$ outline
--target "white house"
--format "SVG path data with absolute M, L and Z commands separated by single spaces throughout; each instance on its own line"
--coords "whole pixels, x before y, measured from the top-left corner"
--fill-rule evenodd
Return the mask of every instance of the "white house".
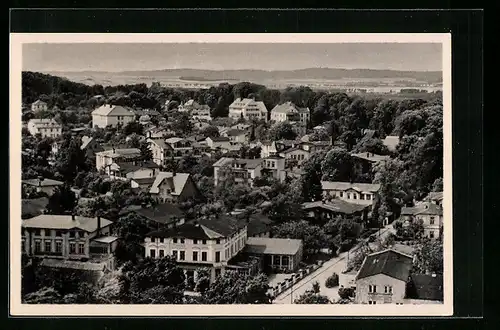
M 230 129 L 221 134 L 223 135 L 221 136 L 227 137 L 232 142 L 244 143 L 248 143 L 250 135 L 247 131 L 239 129 Z
M 132 111 L 122 106 L 112 105 L 107 105 L 107 104 L 95 109 L 92 113 L 92 125 L 94 128 L 97 127 L 104 128 L 108 126 L 115 127 L 119 125 L 123 126 L 130 122 L 135 121 L 135 113 Z
M 112 148 L 112 149 L 99 152 L 96 153 L 96 168 L 99 172 L 99 170 L 105 170 L 109 176 L 109 168 L 113 163 L 120 162 L 132 162 L 138 158 L 141 154 L 140 149 L 136 148 L 132 148 L 122 149 Z
M 255 101 L 255 99 L 245 98 L 246 99 L 237 98 L 229 107 L 229 117 L 235 120 L 242 118 L 249 120 L 263 120 L 267 121 L 267 116 L 268 112 L 266 107 L 262 101 Z
M 53 119 L 30 119 L 27 126 L 29 133 L 34 136 L 40 133 L 43 138 L 49 137 L 54 138 L 59 137 L 62 133 L 62 125 L 58 123 Z
M 343 182 L 325 181 L 320 182 L 322 185 L 323 195 L 325 198 L 332 197 L 336 198 L 352 203 L 364 205 L 373 205 L 375 199 L 377 195 L 380 188 L 380 184 L 358 183 Z
M 38 101 L 33 102 L 31 106 L 31 111 L 35 112 L 46 111 L 48 110 L 48 104 L 45 102 L 40 100 L 36 100 Z
M 289 101 L 279 105 L 276 105 L 271 111 L 271 120 L 277 122 L 283 122 L 287 121 L 292 122 L 299 122 L 305 125 L 310 121 L 310 112 L 309 108 L 301 108 L 297 106 L 293 103 Z
M 247 183 L 251 185 L 254 178 L 262 176 L 261 172 L 263 167 L 263 159 L 243 159 L 235 158 L 223 157 L 213 164 L 214 170 L 214 182 L 216 186 L 220 180 L 224 175 L 224 170 L 230 171 L 234 175 L 237 182 Z
M 230 144 L 230 139 L 227 137 L 207 137 L 206 140 L 207 146 L 212 149 L 223 148 L 230 148 L 231 142 Z
M 437 239 L 441 237 L 441 230 L 443 226 L 443 210 L 441 206 L 434 203 L 430 201 L 427 201 L 422 203 L 418 204 L 413 207 L 403 207 L 401 211 L 401 218 L 403 221 L 405 226 L 416 220 L 422 222 L 424 229 L 424 236 L 433 239 Z

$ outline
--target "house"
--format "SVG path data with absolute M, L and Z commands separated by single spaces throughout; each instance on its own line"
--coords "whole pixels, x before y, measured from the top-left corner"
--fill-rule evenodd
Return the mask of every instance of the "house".
M 63 182 L 57 180 L 42 178 L 44 177 L 40 177 L 36 179 L 32 179 L 22 180 L 22 185 L 28 187 L 35 187 L 37 192 L 42 192 L 50 196 L 54 193 L 55 189 L 63 185 Z
M 145 239 L 145 257 L 160 258 L 167 256 L 172 256 L 177 260 L 177 264 L 184 270 L 187 281 L 196 281 L 199 270 L 205 270 L 209 271 L 212 282 L 229 268 L 231 260 L 244 249 L 247 238 L 247 224 L 245 219 L 224 215 L 210 218 L 202 218 L 195 222 L 188 222 L 172 228 L 149 233 Z
M 329 198 L 331 197 L 336 198 L 352 203 L 364 205 L 373 205 L 375 199 L 378 195 L 378 191 L 380 190 L 380 184 L 359 183 L 341 182 L 323 181 L 321 182 L 323 193 L 324 198 Z
M 155 178 L 159 171 L 159 166 L 152 161 L 133 161 L 131 162 L 116 162 L 110 165 L 109 170 L 109 176 L 114 179 L 120 179 L 125 180 L 132 179 Z
M 150 189 L 156 178 L 157 177 L 147 177 L 143 178 L 132 178 L 130 182 L 131 182 L 131 188 L 138 189 L 139 189 L 145 192 L 149 193 Z
M 277 141 L 269 141 L 258 144 L 260 145 L 255 145 L 261 147 L 261 158 L 265 158 L 272 155 L 279 155 L 283 157 L 284 157 L 284 154 L 280 154 L 284 151 L 288 149 L 298 147 L 299 145 L 300 144 L 296 141 L 292 140 L 281 140 Z
M 406 304 L 434 304 L 443 302 L 443 276 L 438 274 L 411 274 L 411 278 L 409 283 L 407 284 L 406 295 L 405 299 L 403 303 Z
M 141 154 L 140 149 L 136 148 L 118 148 L 112 147 L 112 149 L 107 150 L 96 153 L 96 166 L 97 170 L 105 170 L 106 174 L 110 175 L 109 168 L 113 163 L 120 162 L 132 162 L 138 158 Z
M 175 132 L 173 131 L 168 130 L 164 128 L 158 127 L 152 127 L 145 130 L 145 134 L 146 138 L 157 139 L 163 139 L 167 137 L 169 135 L 175 135 Z
M 302 204 L 302 209 L 306 212 L 306 216 L 312 223 L 323 224 L 340 216 L 347 218 L 353 219 L 358 216 L 361 220 L 360 224 L 366 223 L 368 219 L 369 206 L 351 203 L 338 199 L 334 199 L 327 201 L 322 201 L 306 202 Z
M 49 201 L 47 197 L 39 197 L 41 198 L 23 199 L 22 198 L 21 205 L 21 217 L 22 219 L 26 219 L 34 217 L 43 214 Z
M 229 148 L 230 146 L 230 139 L 227 137 L 207 137 L 206 140 L 207 146 L 212 149 L 225 148 Z
M 229 138 L 230 142 L 244 143 L 245 144 L 249 142 L 249 137 L 250 137 L 247 131 L 238 129 L 229 129 L 222 134 L 223 137 L 225 137 Z
M 236 182 L 241 183 L 247 183 L 251 185 L 254 178 L 261 176 L 261 172 L 263 167 L 262 159 L 243 159 L 235 158 L 223 157 L 213 164 L 214 170 L 214 184 L 217 185 L 218 183 L 225 174 L 225 170 L 231 172 L 235 177 Z
M 92 137 L 87 136 L 83 136 L 81 140 L 82 140 L 81 150 L 84 150 L 86 154 L 87 158 L 94 158 L 96 157 L 96 153 L 99 152 L 104 151 L 104 148 L 97 141 L 97 140 Z
M 190 111 L 194 109 L 196 109 L 200 107 L 200 104 L 192 99 L 190 99 L 184 103 L 180 105 L 179 104 L 178 111 L 185 112 Z
M 311 152 L 303 149 L 299 147 L 296 147 L 287 149 L 279 153 L 280 156 L 285 158 L 287 166 L 290 163 L 297 162 L 298 165 L 302 164 L 302 163 L 310 158 L 310 156 Z
M 369 152 L 364 152 L 362 153 L 355 153 L 351 154 L 351 156 L 371 164 L 375 164 L 379 163 L 384 162 L 390 159 L 390 156 L 383 155 L 379 155 Z
M 413 257 L 390 249 L 378 252 L 366 256 L 355 278 L 356 286 L 355 302 L 359 304 L 384 304 L 391 303 L 402 304 L 406 296 L 406 287 L 410 280 L 410 274 L 413 264 Z
M 261 173 L 262 177 L 271 177 L 275 179 L 283 182 L 286 178 L 285 165 L 285 158 L 276 155 L 274 156 L 270 156 L 266 158 L 262 159 L 262 168 Z
M 153 162 L 160 166 L 165 166 L 167 161 L 171 159 L 171 155 L 172 148 L 165 143 L 165 139 L 161 138 L 148 138 L 149 147 L 152 153 L 153 158 Z
M 269 238 L 271 235 L 271 230 L 273 223 L 267 216 L 261 213 L 251 214 L 248 217 L 248 222 L 247 231 L 248 237 L 262 237 Z
M 170 150 L 169 151 L 167 147 L 167 154 L 166 152 L 167 157 L 174 157 L 175 159 L 179 159 L 187 155 L 199 156 L 193 154 L 193 150 L 192 141 L 182 138 L 176 137 L 172 137 L 165 140 L 165 144 L 169 146 Z
M 331 141 L 313 141 L 311 142 L 301 142 L 298 146 L 303 149 L 303 150 L 308 151 L 311 153 L 322 151 L 326 151 L 333 147 Z
M 293 122 L 301 122 L 305 127 L 310 120 L 310 112 L 309 108 L 301 108 L 289 101 L 282 104 L 275 106 L 271 111 L 271 120 L 275 122 L 286 122 L 284 121 Z
M 307 126 L 301 122 L 290 122 L 291 127 L 294 132 L 295 132 L 297 136 L 302 136 L 306 134 L 307 132 Z
M 426 198 L 424 199 L 427 201 L 429 201 L 437 205 L 442 207 L 443 205 L 443 193 L 442 191 L 440 192 L 430 192 Z
M 412 222 L 417 220 L 422 222 L 424 229 L 424 237 L 427 237 L 431 239 L 436 239 L 441 238 L 441 233 L 443 225 L 443 211 L 442 207 L 432 202 L 424 202 L 413 207 L 403 207 L 401 211 L 401 220 L 403 221 L 403 225 L 406 226 Z
M 135 109 L 131 111 L 133 112 L 135 116 L 135 120 L 139 120 L 137 121 L 142 122 L 149 123 L 153 118 L 157 119 L 162 115 L 158 111 L 150 109 Z
M 182 225 L 185 221 L 185 217 L 183 212 L 175 204 L 169 203 L 163 203 L 152 206 L 140 205 L 133 205 L 120 212 L 120 217 L 131 213 L 136 215 L 142 218 L 146 221 L 158 224 L 159 227 L 164 228 L 171 228 L 175 226 Z
M 37 100 L 31 104 L 31 111 L 35 113 L 37 112 L 46 111 L 48 110 L 48 105 L 46 102 L 39 100 Z
M 95 127 L 104 128 L 110 126 L 112 127 L 123 126 L 135 120 L 135 116 L 134 112 L 122 106 L 105 104 L 100 107 L 96 109 L 92 112 L 92 127 L 97 128 Z
M 267 121 L 268 112 L 266 107 L 262 101 L 255 101 L 255 99 L 246 98 L 242 99 L 238 97 L 229 107 L 229 117 L 235 120 L 242 118 L 249 120 L 263 120 Z
M 211 121 L 212 119 L 210 112 L 210 107 L 207 105 L 201 105 L 197 108 L 195 108 L 191 110 L 191 114 L 192 118 L 196 119 L 201 120 Z
M 249 124 L 242 123 L 238 123 L 230 127 L 231 129 L 235 129 L 247 131 L 250 135 L 251 134 L 253 127 L 253 125 Z
M 285 271 L 289 271 L 291 272 L 297 270 L 302 259 L 303 249 L 303 245 L 302 240 L 296 239 L 258 237 L 248 237 L 244 251 L 245 252 L 250 255 L 259 256 L 263 256 L 263 269 L 270 269 L 281 272 Z
M 193 125 L 193 129 L 194 128 L 200 131 L 205 129 L 206 128 L 210 126 L 211 125 L 207 122 L 197 118 L 191 118 L 190 121 Z
M 38 134 L 40 134 L 42 138 L 56 138 L 62 135 L 62 125 L 57 122 L 53 119 L 30 119 L 27 124 L 27 128 L 31 135 L 35 136 Z
M 111 235 L 113 223 L 109 220 L 99 217 L 93 218 L 70 215 L 55 215 L 43 214 L 30 219 L 22 220 L 22 252 L 28 256 L 55 259 L 82 261 L 105 260 L 109 268 L 114 269 L 113 254 L 119 239 Z
M 153 198 L 160 202 L 167 202 L 176 203 L 187 199 L 200 197 L 200 193 L 190 174 L 188 173 L 164 172 L 159 172 L 156 177 L 151 187 L 149 192 Z
M 399 136 L 386 136 L 382 141 L 385 146 L 392 152 L 396 151 L 396 148 L 399 143 Z

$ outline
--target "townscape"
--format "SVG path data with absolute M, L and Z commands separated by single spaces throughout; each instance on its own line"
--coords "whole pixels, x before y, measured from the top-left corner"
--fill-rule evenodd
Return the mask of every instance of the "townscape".
M 305 85 L 276 89 L 250 82 L 226 83 L 204 88 L 168 87 L 159 83 L 111 86 L 87 85 L 56 76 L 26 71 L 22 73 L 22 303 L 30 304 L 443 304 L 443 227 L 448 219 L 443 219 L 443 110 L 441 92 L 360 94 L 350 91 L 317 90 Z

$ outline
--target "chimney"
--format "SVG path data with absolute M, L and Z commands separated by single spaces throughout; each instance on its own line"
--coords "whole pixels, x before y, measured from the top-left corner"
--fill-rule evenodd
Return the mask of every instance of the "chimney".
M 75 215 L 73 212 L 71 216 L 73 221 L 75 221 Z
M 97 216 L 97 236 L 100 236 L 101 230 L 101 217 L 99 216 Z

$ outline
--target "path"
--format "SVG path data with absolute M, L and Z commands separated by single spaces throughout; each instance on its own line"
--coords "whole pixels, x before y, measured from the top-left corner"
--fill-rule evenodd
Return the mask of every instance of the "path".
M 348 252 L 344 252 L 333 258 L 327 261 L 318 269 L 305 277 L 297 283 L 277 296 L 273 303 L 278 304 L 290 304 L 307 290 L 312 289 L 312 284 L 317 281 L 320 285 L 320 293 L 327 296 L 331 299 L 335 300 L 339 299 L 338 294 L 338 287 L 332 288 L 326 288 L 325 283 L 326 279 L 331 276 L 334 272 L 338 274 L 345 270 L 347 262 L 347 253 L 351 254 L 357 250 L 366 239 L 355 246 Z M 382 238 L 389 234 L 393 225 L 389 225 L 379 230 L 376 235 Z

